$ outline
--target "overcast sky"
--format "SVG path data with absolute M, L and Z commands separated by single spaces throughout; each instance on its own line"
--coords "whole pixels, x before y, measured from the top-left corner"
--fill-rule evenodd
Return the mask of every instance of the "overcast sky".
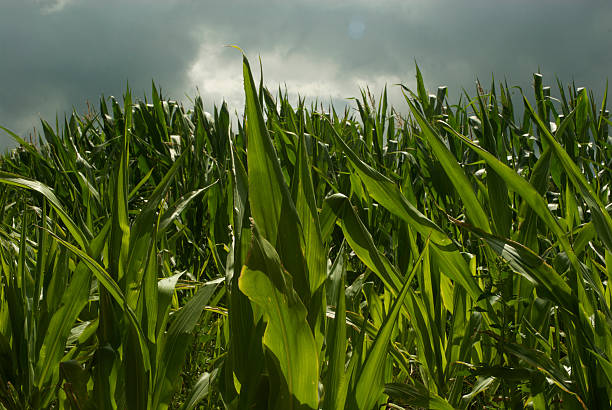
M 555 77 L 601 92 L 612 71 L 612 2 L 608 0 L 307 0 L 246 0 L 206 1 L 184 0 L 0 0 L 0 124 L 26 136 L 42 117 L 50 121 L 75 108 L 82 113 L 87 100 L 97 106 L 100 94 L 120 96 L 128 80 L 134 96 L 150 95 L 150 83 L 153 78 L 167 97 L 183 101 L 186 107 L 198 88 L 210 111 L 213 103 L 227 100 L 233 110 L 243 111 L 241 54 L 225 45 L 239 45 L 250 59 L 254 71 L 261 56 L 266 86 L 272 89 L 286 85 L 288 92 L 340 105 L 350 102 L 366 84 L 376 93 L 387 83 L 392 100 L 399 110 L 406 109 L 396 82 L 415 87 L 414 60 L 418 62 L 429 90 L 434 92 L 439 85 L 448 85 L 450 97 L 458 97 L 463 87 L 473 94 L 477 77 L 486 85 L 492 77 L 529 89 L 533 71 L 541 70 L 548 85 L 555 86 Z M 0 130 L 0 148 L 6 147 L 11 140 Z

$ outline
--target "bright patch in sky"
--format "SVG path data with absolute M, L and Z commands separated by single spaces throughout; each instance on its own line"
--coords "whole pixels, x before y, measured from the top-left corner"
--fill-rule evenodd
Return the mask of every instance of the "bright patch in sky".
M 363 37 L 366 28 L 364 23 L 361 19 L 355 18 L 350 21 L 348 29 L 349 36 L 354 39 L 359 39 Z
M 69 4 L 73 2 L 73 0 L 35 0 L 36 2 L 41 8 L 42 13 L 47 14 L 58 12 L 65 8 Z

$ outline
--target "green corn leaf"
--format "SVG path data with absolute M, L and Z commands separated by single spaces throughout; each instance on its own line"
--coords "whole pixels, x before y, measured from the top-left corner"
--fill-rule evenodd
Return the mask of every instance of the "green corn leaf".
M 398 399 L 403 403 L 421 408 L 425 408 L 435 410 L 451 410 L 455 408 L 450 404 L 445 399 L 434 393 L 430 392 L 426 386 L 418 382 L 413 385 L 398 383 L 389 383 L 385 385 L 385 393 L 394 399 Z
M 86 244 L 89 238 L 84 234 L 75 222 L 74 222 L 56 196 L 51 188 L 40 182 L 16 175 L 1 171 L 0 172 L 0 182 L 9 185 L 11 185 L 27 189 L 38 192 L 45 197 L 56 212 L 82 250 L 86 250 Z
M 157 89 L 157 88 L 152 80 L 152 96 L 154 109 L 156 117 L 156 121 L 155 122 L 157 130 L 163 143 L 169 141 L 168 129 L 167 124 L 164 108 Z
M 374 251 L 376 247 L 370 233 L 367 230 L 363 223 L 355 212 L 348 198 L 341 194 L 335 194 L 325 199 L 327 203 L 340 221 L 345 238 L 349 245 L 366 266 L 376 273 L 387 288 L 397 293 L 402 288 L 402 281 L 398 272 L 380 252 Z
M 141 279 L 137 277 L 137 272 L 143 268 L 143 264 L 147 257 L 146 251 L 150 244 L 151 227 L 155 224 L 156 218 L 156 211 L 173 178 L 184 162 L 185 155 L 183 155 L 176 160 L 172 166 L 157 185 L 147 200 L 146 204 L 142 209 L 129 228 L 129 253 L 127 256 L 127 270 L 131 276 L 125 280 L 129 285 Z
M 197 405 L 209 395 L 213 384 L 216 378 L 218 373 L 218 369 L 214 369 L 211 373 L 205 372 L 199 378 L 192 390 L 185 404 L 180 410 L 190 410 L 195 409 Z
M 563 248 L 566 252 L 571 252 L 571 248 L 568 241 L 565 233 L 555 218 L 551 213 L 545 200 L 531 184 L 520 176 L 513 170 L 501 162 L 491 154 L 475 144 L 470 140 L 464 136 L 458 133 L 447 124 L 443 123 L 446 129 L 465 143 L 479 155 L 492 169 L 496 171 L 499 176 L 505 180 L 509 187 L 521 196 L 526 202 L 542 219 L 558 238 Z
M 127 278 L 124 278 L 127 268 L 130 244 L 130 224 L 128 216 L 128 195 L 129 173 L 129 154 L 131 134 L 130 133 L 130 123 L 127 121 L 128 117 L 128 113 L 131 113 L 131 103 L 129 91 L 126 95 L 124 113 L 125 117 L 124 120 L 125 124 L 122 139 L 122 145 L 120 159 L 116 171 L 112 196 L 112 211 L 111 218 L 112 222 L 110 235 L 109 252 L 109 273 L 114 280 L 123 285 L 124 293 L 128 288 Z
M 121 365 L 125 382 L 118 386 L 119 391 L 125 389 L 124 403 L 120 402 L 119 406 L 137 410 L 145 410 L 151 407 L 149 403 L 150 387 L 151 374 L 145 370 L 145 360 L 150 360 L 150 357 L 144 358 L 139 348 L 138 335 L 134 328 L 130 327 L 127 331 L 128 333 L 124 343 L 124 353 Z M 145 320 L 145 329 L 148 327 Z
M 293 180 L 294 184 L 294 195 L 296 208 L 303 230 L 304 238 L 302 251 L 308 268 L 308 278 L 312 297 L 308 306 L 309 315 L 308 319 L 314 334 L 318 346 L 322 346 L 324 341 L 325 325 L 325 298 L 326 294 L 322 285 L 326 277 L 326 253 L 321 234 L 317 206 L 310 171 L 311 167 L 307 156 L 305 136 L 301 135 L 298 145 L 298 159 Z
M 307 311 L 292 286 L 292 278 L 283 269 L 278 255 L 270 243 L 261 236 L 256 225 L 253 226 L 253 240 L 249 257 L 242 271 L 239 281 L 240 290 L 252 300 L 264 313 L 264 317 L 267 324 L 263 339 L 264 344 L 274 358 L 268 364 L 278 369 L 280 386 L 278 396 L 270 399 L 277 404 L 274 408 L 293 409 L 304 408 L 315 409 L 318 405 L 318 376 L 319 368 L 318 353 L 314 337 L 306 320 Z
M 329 351 L 329 361 L 325 384 L 325 389 L 323 406 L 323 410 L 330 410 L 343 409 L 345 405 L 348 384 L 345 377 L 346 347 L 346 324 L 345 281 L 346 269 L 343 260 L 344 256 L 342 247 L 332 269 L 337 272 L 338 277 L 331 279 L 336 282 L 337 288 L 334 299 L 336 308 L 333 323 L 329 325 L 329 329 L 327 333 L 327 351 Z
M 518 240 L 536 252 L 538 251 L 537 230 L 537 214 L 526 202 L 522 202 L 519 214 L 524 219 L 519 227 L 519 236 Z M 540 195 L 544 195 L 548 184 L 549 170 L 552 151 L 548 148 L 540 157 L 534 166 L 532 172 L 529 182 Z
M 158 288 L 158 297 L 157 308 L 158 306 L 156 333 L 157 337 L 156 338 L 161 340 L 161 336 L 166 330 L 166 326 L 171 306 L 172 298 L 174 294 L 177 282 L 184 273 L 180 272 L 172 276 L 160 279 L 157 284 Z
M 396 185 L 386 177 L 359 159 L 359 157 L 348 146 L 337 133 L 333 127 L 329 128 L 333 130 L 333 135 L 335 140 L 340 146 L 351 162 L 372 197 L 388 210 L 405 220 L 419 232 L 426 237 L 430 236 L 432 242 L 441 246 L 447 246 L 453 243 L 444 232 L 433 222 L 427 218 L 407 200 Z
M 257 399 L 260 395 L 260 387 L 262 383 L 266 383 L 264 354 L 261 338 L 264 330 L 260 311 L 252 306 L 250 300 L 239 290 L 239 278 L 242 267 L 246 259 L 250 242 L 251 233 L 248 228 L 249 218 L 248 185 L 248 178 L 234 139 L 230 138 L 230 154 L 231 164 L 230 173 L 232 185 L 233 207 L 233 238 L 232 245 L 227 261 L 226 278 L 229 296 L 228 317 L 230 333 L 228 359 L 224 361 L 224 369 L 225 377 L 221 379 L 222 387 L 225 396 L 230 395 L 229 401 L 240 393 L 238 406 L 246 407 L 257 404 Z
M 549 299 L 554 301 L 569 311 L 575 313 L 576 311 L 577 301 L 570 288 L 563 278 L 549 265 L 536 254 L 528 248 L 516 242 L 489 234 L 477 228 L 452 218 L 452 222 L 468 230 L 484 240 L 496 253 L 508 261 L 516 270 L 519 273 L 537 286 Z
M 309 268 L 310 292 L 314 293 L 325 280 L 325 273 L 326 267 L 325 254 L 319 221 L 317 205 L 310 171 L 311 167 L 306 150 L 305 136 L 301 136 L 298 145 L 298 157 L 295 181 L 296 179 L 296 199 L 295 203 L 298 214 L 304 233 L 304 255 Z
M 40 160 L 42 161 L 46 161 L 44 157 L 37 151 L 33 144 L 27 142 L 23 139 L 17 134 L 7 128 L 0 125 L 0 129 L 4 130 L 5 132 L 19 144 L 19 146 L 24 148 L 30 153 Z
M 204 284 L 196 293 L 175 315 L 166 335 L 161 341 L 161 345 L 158 349 L 157 366 L 152 395 L 151 408 L 167 408 L 171 397 L 176 387 L 176 383 L 182 368 L 191 334 L 199 320 L 203 310 L 213 295 L 217 287 L 226 278 L 220 278 Z
M 55 240 L 77 256 L 89 267 L 100 283 L 109 294 L 117 303 L 120 308 L 126 315 L 130 323 L 134 328 L 138 336 L 138 341 L 141 353 L 144 358 L 144 370 L 147 371 L 150 369 L 150 363 L 148 359 L 148 349 L 145 337 L 134 312 L 129 306 L 125 297 L 120 288 L 107 271 L 101 266 L 90 256 L 71 244 L 51 233 Z
M 539 116 L 536 114 L 526 98 L 524 98 L 525 105 L 537 123 L 543 137 L 547 142 L 561 163 L 574 187 L 583 197 L 591 211 L 593 220 L 599 237 L 608 250 L 612 252 L 612 218 L 602 202 L 577 166 L 559 143 L 552 135 Z
M 572 388 L 574 387 L 568 378 L 568 374 L 558 363 L 554 363 L 544 352 L 533 349 L 530 349 L 516 343 L 505 341 L 505 348 L 507 352 L 523 360 L 551 379 L 553 383 L 561 389 L 575 398 L 582 406 L 586 410 L 587 408 L 582 397 L 580 397 Z M 486 332 L 492 337 L 498 338 L 500 337 L 490 332 Z
M 612 385 L 612 362 L 608 360 L 601 355 L 594 351 L 590 349 L 589 350 L 597 359 L 600 365 L 607 380 L 609 385 Z
M 89 378 L 86 370 L 82 368 L 81 364 L 74 360 L 69 360 L 61 363 L 58 367 L 62 373 L 62 377 L 71 385 L 70 391 L 73 393 L 73 397 L 77 400 L 73 400 L 73 406 L 78 407 L 78 403 L 86 404 L 88 396 L 87 391 L 87 382 Z
M 384 320 L 378 332 L 373 345 L 368 352 L 364 364 L 360 370 L 353 395 L 349 400 L 349 405 L 353 408 L 357 408 L 366 410 L 373 408 L 376 403 L 380 401 L 381 395 L 384 389 L 384 370 L 387 360 L 387 354 L 392 333 L 401 309 L 408 294 L 412 292 L 410 285 L 410 281 L 405 281 L 393 304 L 390 312 Z M 413 272 L 420 267 L 420 263 L 428 248 L 429 242 L 427 240 L 425 247 L 418 260 L 414 265 Z
M 344 152 L 355 167 L 357 173 L 367 188 L 370 195 L 385 208 L 408 223 L 424 237 L 430 238 L 433 245 L 432 250 L 437 256 L 444 274 L 464 286 L 472 298 L 477 299 L 481 293 L 479 287 L 472 277 L 467 264 L 450 238 L 433 222 L 427 218 L 410 203 L 394 183 L 362 161 L 358 157 L 339 136 L 334 130 L 334 138 L 341 146 Z
M 571 284 L 572 291 L 579 295 L 581 303 L 585 304 L 586 309 L 590 310 L 593 309 L 589 306 L 592 302 L 584 296 L 584 287 L 583 282 L 588 282 L 600 300 L 603 296 L 600 291 L 590 273 L 578 259 L 575 254 L 570 244 L 566 233 L 549 209 L 545 200 L 531 184 L 521 177 L 513 170 L 499 161 L 492 155 L 472 142 L 471 140 L 453 130 L 448 124 L 443 123 L 446 129 L 464 142 L 480 156 L 490 167 L 496 171 L 499 176 L 505 180 L 509 187 L 520 195 L 523 199 L 538 215 L 546 224 L 551 231 L 556 235 L 562 249 L 567 255 L 572 266 L 578 277 L 578 280 Z M 565 307 L 574 313 L 577 313 L 577 309 L 565 305 Z M 604 308 L 608 317 L 612 314 L 605 304 Z M 551 147 L 555 144 L 550 143 Z
M 292 274 L 296 290 L 304 302 L 308 305 L 310 297 L 310 283 L 304 261 L 302 250 L 304 240 L 302 230 L 295 206 L 291 198 L 288 186 L 284 178 L 278 158 L 264 120 L 248 60 L 244 56 L 243 63 L 244 87 L 246 98 L 246 107 L 248 146 L 247 152 L 248 166 L 249 199 L 252 217 L 261 230 L 262 236 L 276 248 L 284 266 Z
M 489 388 L 495 382 L 496 378 L 494 377 L 479 377 L 476 383 L 472 389 L 469 393 L 462 396 L 463 401 L 468 401 L 472 400 L 475 396 Z
M 205 187 L 187 193 L 177 200 L 176 202 L 169 206 L 168 210 L 164 213 L 160 219 L 159 226 L 159 230 L 158 235 L 166 231 L 166 230 L 172 223 L 187 207 L 193 200 L 207 192 L 207 191 L 218 182 L 215 182 Z
M 429 101 L 429 97 L 425 88 L 423 77 L 421 72 L 415 60 L 416 77 L 417 83 L 417 88 L 418 96 L 419 100 L 425 109 L 426 113 L 430 113 Z
M 36 365 L 37 386 L 40 390 L 58 370 L 58 364 L 64 353 L 66 342 L 70 331 L 89 298 L 91 272 L 84 262 L 80 262 L 75 270 L 70 283 L 62 297 L 61 305 L 58 310 L 54 312 L 49 325 L 45 333 Z M 109 229 L 103 229 L 92 241 L 90 247 L 93 256 L 97 257 L 101 252 L 104 241 Z
M 446 174 L 454 186 L 464 203 L 468 217 L 472 224 L 487 232 L 491 232 L 488 218 L 473 190 L 472 185 L 456 160 L 454 156 L 442 142 L 438 133 L 421 114 L 415 105 L 411 102 L 409 98 L 406 98 L 412 113 L 419 125 L 424 135 L 431 146 L 433 151 L 443 167 Z

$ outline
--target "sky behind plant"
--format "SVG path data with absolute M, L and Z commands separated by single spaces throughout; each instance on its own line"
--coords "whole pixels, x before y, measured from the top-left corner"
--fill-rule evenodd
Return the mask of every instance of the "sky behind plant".
M 165 96 L 190 104 L 189 99 L 199 91 L 209 112 L 214 102 L 228 101 L 232 110 L 243 112 L 241 59 L 240 52 L 225 45 L 240 45 L 256 68 L 258 56 L 262 60 L 265 84 L 274 91 L 280 85 L 290 93 L 342 107 L 366 85 L 377 95 L 387 83 L 392 102 L 401 110 L 406 108 L 399 88 L 393 84 L 401 83 L 414 88 L 416 59 L 431 93 L 440 85 L 448 85 L 451 98 L 458 98 L 463 87 L 473 96 L 476 78 L 488 87 L 492 78 L 523 87 L 528 94 L 533 72 L 540 70 L 555 94 L 555 76 L 601 93 L 612 70 L 612 2 L 603 0 L 460 0 L 426 0 L 330 1 L 230 0 L 224 1 L 162 0 L 0 0 L 0 124 L 26 137 L 41 117 L 53 122 L 74 108 L 83 113 L 88 101 L 97 107 L 100 94 L 121 96 L 128 81 L 134 96 L 149 95 L 152 78 L 161 87 Z M 10 139 L 0 130 L 0 148 L 10 145 Z

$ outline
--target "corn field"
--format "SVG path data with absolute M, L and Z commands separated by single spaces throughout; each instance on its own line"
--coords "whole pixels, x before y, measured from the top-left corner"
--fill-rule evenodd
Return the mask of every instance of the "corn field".
M 401 86 L 406 105 L 394 108 L 387 103 L 387 89 L 376 99 L 365 89 L 352 111 L 298 101 L 293 107 L 286 92 L 273 95 L 262 82 L 255 83 L 246 56 L 243 61 L 245 115 L 235 119 L 225 103 L 207 113 L 199 96 L 190 109 L 163 97 L 153 83 L 151 100 L 133 100 L 128 89 L 122 101 L 101 97 L 99 111 L 72 115 L 53 126 L 42 120 L 43 143 L 32 144 L 3 127 L 20 145 L 0 159 L 0 408 L 9 409 L 417 409 L 527 408 L 540 409 L 607 409 L 612 407 L 612 195 L 612 145 L 606 87 L 601 103 L 587 90 L 557 83 L 555 98 L 538 73 L 528 94 L 494 82 L 451 106 L 444 86 L 430 96 L 417 66 L 417 91 Z

